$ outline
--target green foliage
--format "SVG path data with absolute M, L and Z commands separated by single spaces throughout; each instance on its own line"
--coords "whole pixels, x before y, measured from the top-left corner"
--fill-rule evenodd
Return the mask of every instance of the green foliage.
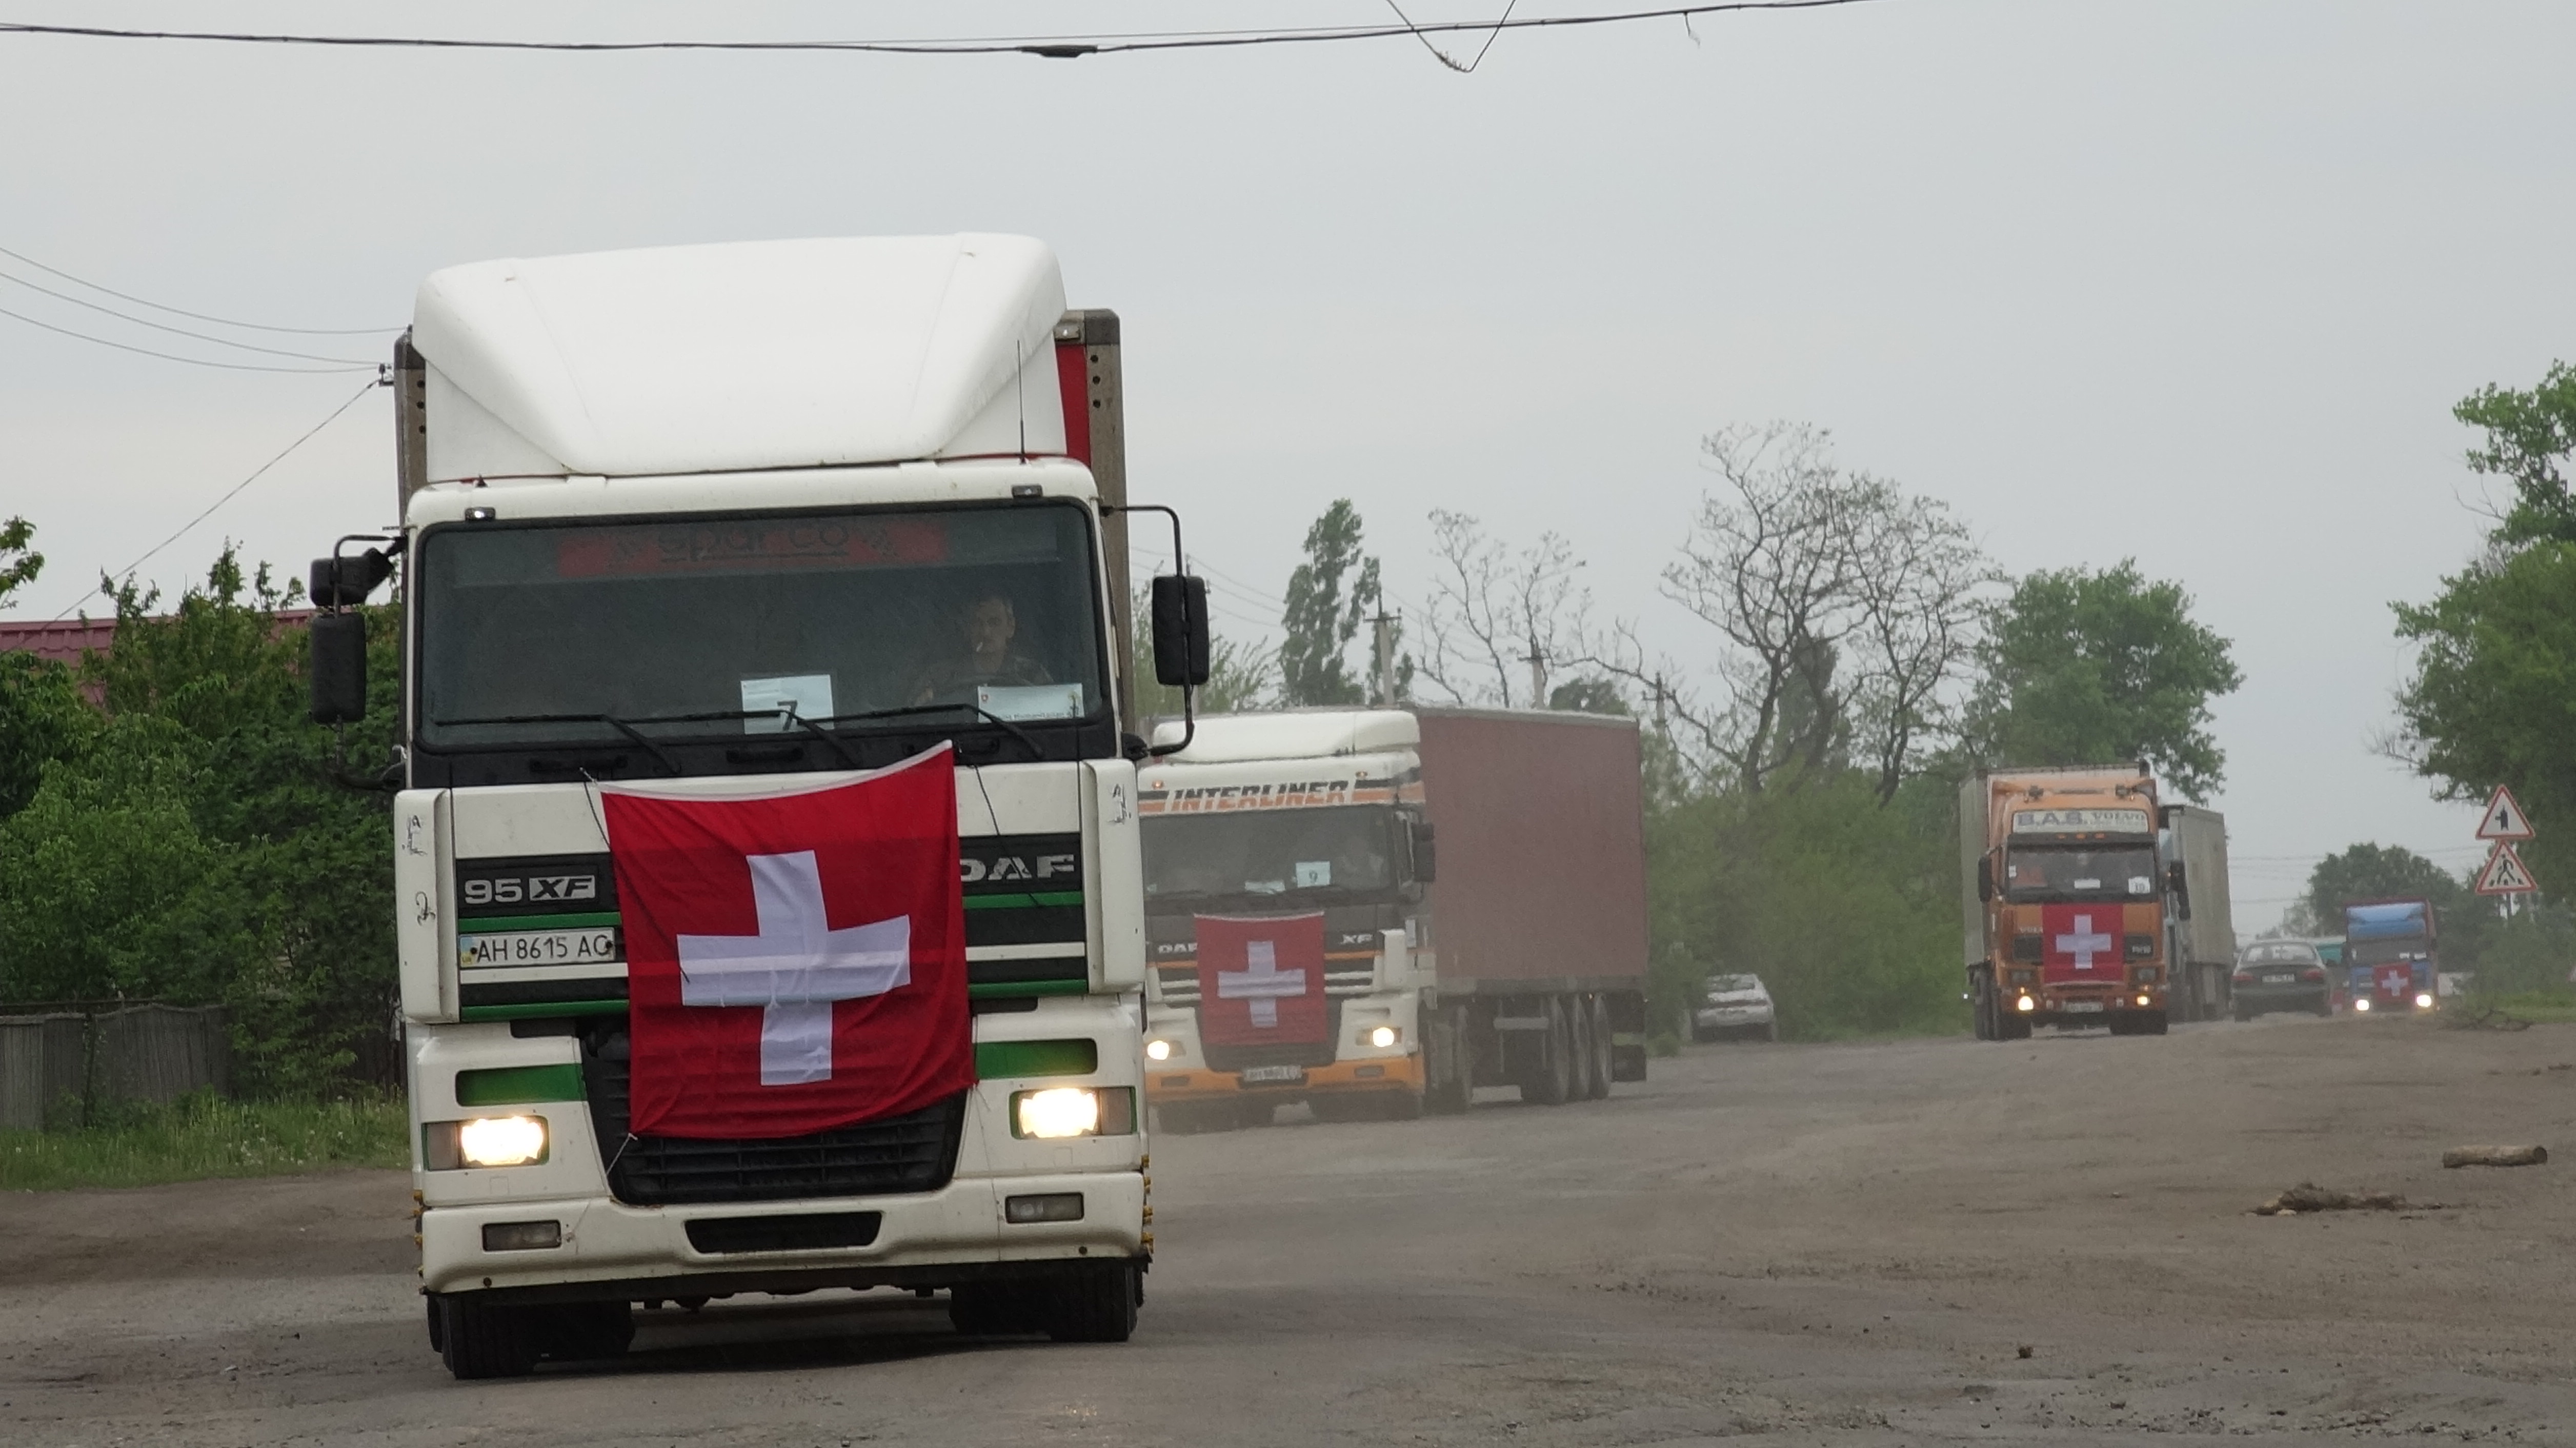
M 133 1187 L 173 1181 L 297 1173 L 335 1166 L 396 1169 L 408 1163 L 407 1111 L 399 1098 L 370 1095 L 340 1101 L 239 1102 L 199 1093 L 162 1106 L 126 1109 L 114 1124 L 61 1134 L 0 1130 L 0 1191 Z
M 2507 478 L 2516 489 L 2516 501 L 2499 534 L 2504 542 L 2517 544 L 2546 539 L 2576 543 L 2576 505 L 2558 464 L 2576 448 L 2576 369 L 2554 361 L 2540 384 L 2524 392 L 2489 385 L 2458 404 L 2453 413 L 2460 422 L 2486 431 L 2485 445 L 2469 450 L 2468 461 L 2474 471 Z
M 1583 676 L 1557 683 L 1550 691 L 1545 705 L 1550 710 L 1580 712 L 1627 717 L 1633 712 L 1614 680 L 1598 676 Z
M 2462 882 L 2434 862 L 2401 847 L 2361 843 L 2324 858 L 2313 867 L 2307 889 L 2307 905 L 2325 935 L 2343 934 L 2343 904 L 2351 901 L 2420 896 L 2434 903 L 2438 928 L 2448 933 L 2470 913 L 2476 899 Z
M 1269 649 L 1212 633 L 1210 643 L 1210 675 L 1208 683 L 1196 690 L 1196 710 L 1202 714 L 1244 711 L 1259 708 L 1273 685 L 1274 659 Z M 1137 683 L 1139 717 L 1178 719 L 1183 713 L 1183 689 L 1156 681 L 1150 630 L 1143 622 L 1150 618 L 1150 586 L 1136 589 L 1130 616 L 1140 622 L 1130 638 L 1130 678 Z
M 2098 572 L 2075 568 L 2034 573 L 2020 580 L 1996 615 L 1978 653 L 1984 677 L 1971 703 L 1967 733 L 1973 750 L 1988 765 L 2076 765 L 2143 759 L 2167 786 L 2187 799 L 2205 799 L 2222 779 L 2225 755 L 2208 733 L 2210 699 L 2233 691 L 2241 681 L 2226 640 L 2189 617 L 2191 600 L 2178 583 L 2145 581 L 2131 560 Z
M 2576 1004 L 2576 991 L 2571 991 L 2571 969 L 2576 969 L 2576 919 L 2565 907 L 2544 906 L 2524 909 L 2507 919 L 2486 918 L 2483 943 L 2470 979 L 2472 1001 L 2554 999 L 2563 1004 Z M 2456 969 L 2445 951 L 2444 968 Z
M 38 577 L 45 562 L 42 554 L 33 551 L 31 547 L 34 531 L 32 523 L 22 516 L 13 516 L 0 525 L 0 605 L 20 587 Z
M 2427 605 L 2397 605 L 2398 634 L 2417 645 L 2416 670 L 2398 697 L 2400 715 L 2418 773 L 2439 781 L 2446 797 L 2481 800 L 2497 784 L 2511 785 L 2539 832 L 2523 853 L 2543 885 L 2576 885 L 2576 541 L 2541 540 L 2448 578 L 2440 596 Z
M 114 648 L 85 662 L 81 678 L 101 699 L 104 712 L 44 764 L 27 804 L 0 824 L 0 1000 L 146 998 L 230 1008 L 239 1080 L 256 1094 L 310 1095 L 392 1075 L 388 1033 L 395 987 L 387 800 L 341 787 L 335 739 L 306 722 L 302 630 L 281 628 L 273 614 L 293 600 L 262 571 L 246 578 L 229 549 L 166 618 L 153 616 L 159 599 L 130 585 L 111 589 L 119 618 Z M 369 718 L 348 731 L 348 748 L 360 758 L 385 758 L 397 689 L 392 610 L 370 610 L 372 680 Z
M 1361 555 L 1363 523 L 1349 499 L 1338 499 L 1310 527 L 1304 541 L 1306 559 L 1290 576 L 1282 619 L 1285 638 L 1278 651 L 1281 701 L 1290 706 L 1361 704 L 1370 697 L 1367 669 L 1351 669 L 1346 653 L 1363 620 L 1382 603 L 1379 560 Z M 1355 568 L 1358 572 L 1346 598 L 1342 585 Z
M 1753 793 L 1735 790 L 1699 794 L 1652 811 L 1648 825 L 1651 919 L 1656 948 L 1651 1010 L 1657 1023 L 1674 1020 L 1706 974 L 1742 970 L 1760 975 L 1774 997 L 1783 1036 L 1808 1039 L 1962 1030 L 1967 1022 L 1961 1003 L 1955 845 L 1938 781 L 1908 784 L 1891 807 L 1882 809 L 1868 772 L 1846 769 Z
M 26 652 L 0 653 L 0 821 L 20 811 L 34 798 L 46 764 L 75 752 L 98 724 L 98 714 L 80 694 L 75 673 L 62 665 Z

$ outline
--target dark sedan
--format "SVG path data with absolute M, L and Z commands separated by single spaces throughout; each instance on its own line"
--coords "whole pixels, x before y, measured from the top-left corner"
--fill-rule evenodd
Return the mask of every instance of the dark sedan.
M 2331 991 L 2324 962 L 2314 946 L 2302 941 L 2266 941 L 2247 946 L 2242 953 L 2232 979 L 2232 1014 L 2237 1021 L 2246 1021 L 2261 1013 L 2276 1011 L 2302 1011 L 2321 1016 L 2331 1015 Z

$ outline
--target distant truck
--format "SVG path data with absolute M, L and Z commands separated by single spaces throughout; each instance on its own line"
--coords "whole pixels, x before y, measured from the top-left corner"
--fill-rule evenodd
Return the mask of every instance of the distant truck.
M 2344 905 L 2345 941 L 2342 963 L 2338 968 L 2340 1002 L 2356 1013 L 2424 1011 L 2438 1007 L 2438 915 L 2429 899 L 2411 897 L 2348 902 Z
M 1278 1105 L 1301 1101 L 1326 1120 L 1464 1111 L 1474 1085 L 1511 1085 L 1539 1105 L 1607 1095 L 1614 1080 L 1644 1079 L 1647 948 L 1639 734 L 1633 721 L 1580 713 L 1420 708 L 1305 710 L 1199 718 L 1188 747 L 1139 771 L 1148 948 L 1147 1095 L 1163 1124 L 1180 1129 L 1268 1123 Z M 1165 724 L 1157 742 L 1178 743 L 1183 726 Z
M 2036 1026 L 2080 1027 L 2106 1024 L 2114 1034 L 2164 1034 L 2173 1000 L 2168 937 L 2169 901 L 2190 893 L 2189 867 L 2160 859 L 2156 784 L 2142 764 L 2002 770 L 1974 775 L 1961 783 L 1960 814 L 1965 965 L 1979 1039 L 2024 1040 Z
M 2160 845 L 2167 869 L 2170 978 L 2169 1013 L 2182 1019 L 2210 1021 L 2232 1014 L 2232 983 L 2237 950 L 2229 885 L 2226 824 L 2222 813 L 2191 804 L 2164 805 Z

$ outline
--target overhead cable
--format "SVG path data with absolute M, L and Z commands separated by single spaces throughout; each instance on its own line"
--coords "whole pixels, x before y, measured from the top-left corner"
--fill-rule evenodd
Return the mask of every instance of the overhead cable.
M 378 364 L 366 363 L 312 367 L 281 366 L 217 361 L 164 352 L 96 336 L 1 308 L 0 315 L 59 334 L 133 353 L 199 366 L 230 370 L 301 374 L 324 374 L 379 370 Z
M 1503 30 L 1581 27 L 1675 19 L 1730 12 L 1795 11 L 1844 7 L 1872 0 L 1728 0 L 1630 11 L 1446 22 L 1028 37 L 974 37 L 903 40 L 702 40 L 558 41 L 296 33 L 149 30 L 0 21 L 0 34 L 322 47 L 593 53 L 669 51 L 769 52 L 843 52 L 912 55 L 1028 54 L 1056 60 L 1092 55 L 1366 41 L 1461 32 L 1488 32 L 1487 45 Z
M 368 393 L 385 382 L 371 380 L 288 446 L 225 492 L 178 529 L 110 577 L 103 576 L 101 586 L 83 594 L 53 618 L 52 622 L 60 622 L 91 597 L 104 592 L 111 581 L 121 584 L 146 562 L 183 536 L 322 431 Z
M 376 364 L 359 359 L 340 358 L 273 348 L 238 341 L 129 315 L 106 306 L 28 281 L 0 270 L 0 280 L 136 325 L 246 351 L 301 360 L 336 363 L 354 367 L 371 367 Z
M 336 336 L 385 335 L 402 329 L 398 327 L 344 329 L 301 328 L 239 321 L 168 306 L 107 287 L 1 246 L 0 254 L 80 286 L 139 306 L 208 323 L 259 331 L 305 335 Z M 0 31 L 17 28 L 0 22 Z

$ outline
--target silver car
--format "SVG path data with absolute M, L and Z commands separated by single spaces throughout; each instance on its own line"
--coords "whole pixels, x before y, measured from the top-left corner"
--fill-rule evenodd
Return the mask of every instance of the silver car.
M 1691 1014 L 1692 1039 L 1704 1043 L 1724 1039 L 1778 1040 L 1773 1000 L 1757 975 L 1747 974 L 1719 974 L 1706 980 L 1701 1000 Z

